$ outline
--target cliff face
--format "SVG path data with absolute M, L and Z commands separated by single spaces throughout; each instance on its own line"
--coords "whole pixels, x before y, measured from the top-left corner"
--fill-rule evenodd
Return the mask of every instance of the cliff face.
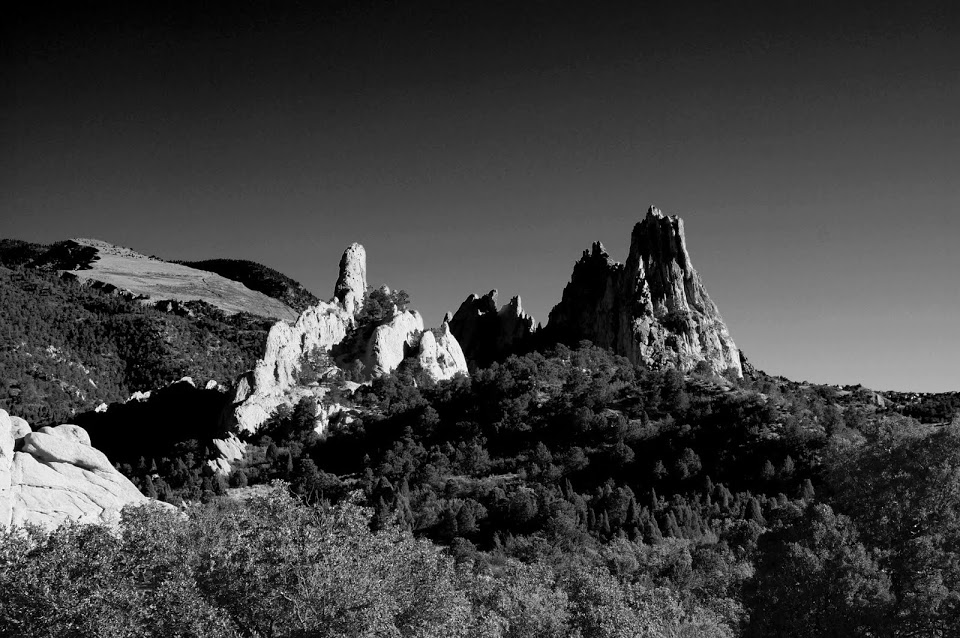
M 498 309 L 497 304 L 497 290 L 492 290 L 482 297 L 472 294 L 465 300 L 449 322 L 450 329 L 460 345 L 466 360 L 484 368 L 494 361 L 500 360 L 524 346 L 534 334 L 534 319 L 523 311 L 519 295 L 512 298 L 510 302 Z
M 703 360 L 719 374 L 732 368 L 738 376 L 742 376 L 740 356 L 717 308 L 707 293 L 699 273 L 693 268 L 686 246 L 683 221 L 675 216 L 667 216 L 651 206 L 645 218 L 634 227 L 628 257 L 624 265 L 612 260 L 599 241 L 576 262 L 570 283 L 565 287 L 561 301 L 550 313 L 547 331 L 554 340 L 572 344 L 585 339 L 600 346 L 609 348 L 635 362 L 655 367 L 673 366 L 688 372 Z

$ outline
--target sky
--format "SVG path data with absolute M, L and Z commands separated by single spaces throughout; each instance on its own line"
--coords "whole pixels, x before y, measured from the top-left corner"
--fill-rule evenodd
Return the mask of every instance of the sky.
M 501 303 L 519 293 L 525 309 L 544 323 L 584 249 L 600 239 L 615 259 L 626 259 L 631 229 L 651 204 L 684 218 L 690 255 L 738 345 L 757 368 L 796 380 L 914 391 L 960 391 L 960 14 L 953 3 L 736 2 L 628 3 L 542 1 L 350 2 L 211 5 L 77 3 L 66 13 L 55 3 L 24 3 L 3 20 L 0 61 L 0 236 L 45 243 L 72 237 L 94 237 L 168 259 L 240 258 L 262 262 L 300 281 L 323 299 L 331 296 L 341 252 L 352 241 L 366 245 L 370 283 L 405 289 L 431 326 L 471 294 L 499 289 Z

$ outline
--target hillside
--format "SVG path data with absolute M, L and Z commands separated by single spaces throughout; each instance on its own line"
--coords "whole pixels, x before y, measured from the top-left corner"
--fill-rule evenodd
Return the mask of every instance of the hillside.
M 130 249 L 116 246 L 95 239 L 73 239 L 55 245 L 47 252 L 34 259 L 30 265 L 68 272 L 84 283 L 109 286 L 153 301 L 172 300 L 181 302 L 201 301 L 216 307 L 229 314 L 241 312 L 263 317 L 293 321 L 298 313 L 284 303 L 265 294 L 249 288 L 241 283 L 205 270 L 201 270 L 143 255 Z
M 10 268 L 14 268 L 28 263 L 37 258 L 49 250 L 50 246 L 13 239 L 0 239 L 0 265 Z
M 231 383 L 236 376 L 250 368 L 263 349 L 270 320 L 240 313 L 230 315 L 198 300 L 177 308 L 179 313 L 168 312 L 59 277 L 56 273 L 35 269 L 0 269 L 0 408 L 38 425 L 67 422 L 76 413 L 96 407 L 99 403 L 125 400 L 131 393 L 158 388 L 187 375 L 203 383 L 210 379 Z
M 303 312 L 306 308 L 317 304 L 319 299 L 298 282 L 275 270 L 259 263 L 247 260 L 223 259 L 211 259 L 199 261 L 181 261 L 176 263 L 195 269 L 214 273 L 231 280 L 241 283 L 252 290 L 260 292 L 287 305 L 298 313 Z

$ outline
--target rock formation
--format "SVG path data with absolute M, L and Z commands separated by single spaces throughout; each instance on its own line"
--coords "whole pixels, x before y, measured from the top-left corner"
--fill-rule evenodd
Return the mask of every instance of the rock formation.
M 397 368 L 406 357 L 414 355 L 420 340 L 420 336 L 424 331 L 423 319 L 417 311 L 408 311 L 396 312 L 387 322 L 375 328 L 372 336 L 367 343 L 366 352 L 362 360 L 368 375 L 379 376 L 390 372 Z
M 450 328 L 463 350 L 466 359 L 484 368 L 494 361 L 500 360 L 512 353 L 522 349 L 534 335 L 534 319 L 522 310 L 520 296 L 513 297 L 509 303 L 497 309 L 497 290 L 492 290 L 482 297 L 472 294 L 463 302 L 450 321 Z
M 224 474 L 229 474 L 232 469 L 232 463 L 243 458 L 246 450 L 246 444 L 242 441 L 234 434 L 230 433 L 225 439 L 213 439 L 212 442 L 219 455 L 214 459 L 207 461 L 207 465 L 216 472 Z
M 297 375 L 300 369 L 303 357 L 315 351 L 323 353 L 328 352 L 333 345 L 342 341 L 353 322 L 353 317 L 340 305 L 321 302 L 303 312 L 293 326 L 279 321 L 269 331 L 264 355 L 256 364 L 255 369 L 242 376 L 236 387 L 234 398 L 234 419 L 242 430 L 254 431 L 282 404 L 295 405 L 306 390 L 297 386 Z
M 571 281 L 564 289 L 561 302 L 550 312 L 547 334 L 554 340 L 572 344 L 585 339 L 623 355 L 635 362 L 655 367 L 672 366 L 688 372 L 700 361 L 706 361 L 715 372 L 722 373 L 730 369 L 742 377 L 741 360 L 737 349 L 715 305 L 708 295 L 687 251 L 682 220 L 675 216 L 666 216 L 652 206 L 645 218 L 634 227 L 628 258 L 625 264 L 613 261 L 598 241 L 575 265 Z
M 449 322 L 445 320 L 436 332 L 429 330 L 424 332 L 420 340 L 418 362 L 426 373 L 433 378 L 438 380 L 451 378 L 467 369 L 466 361 L 460 345 L 452 333 Z
M 129 480 L 114 469 L 105 455 L 90 445 L 90 438 L 82 428 L 68 424 L 44 428 L 32 433 L 27 423 L 0 410 L 0 526 L 31 523 L 53 528 L 68 520 L 99 523 L 114 523 L 118 521 L 120 511 L 125 505 L 149 502 Z
M 422 353 L 424 326 L 422 318 L 417 311 L 394 311 L 377 325 L 357 326 L 356 318 L 362 308 L 366 286 L 366 255 L 362 245 L 353 244 L 343 253 L 334 298 L 328 303 L 322 302 L 304 311 L 293 325 L 278 321 L 269 331 L 264 355 L 254 369 L 241 377 L 235 390 L 230 421 L 244 431 L 253 432 L 281 405 L 293 406 L 304 396 L 324 397 L 325 387 L 304 387 L 297 382 L 304 359 L 313 356 L 333 356 L 331 349 L 337 346 L 336 361 L 345 366 L 355 361 L 360 361 L 367 378 L 392 372 L 408 356 L 427 362 L 426 372 L 436 379 L 448 379 L 458 372 L 467 372 L 462 352 L 450 331 L 441 327 L 439 340 L 435 334 L 425 340 L 428 352 Z M 318 428 L 327 421 L 322 404 L 318 409 Z
M 343 253 L 339 267 L 339 276 L 335 286 L 334 297 L 350 316 L 355 316 L 363 306 L 363 302 L 367 287 L 366 270 L 366 255 L 364 247 L 357 243 L 353 243 Z

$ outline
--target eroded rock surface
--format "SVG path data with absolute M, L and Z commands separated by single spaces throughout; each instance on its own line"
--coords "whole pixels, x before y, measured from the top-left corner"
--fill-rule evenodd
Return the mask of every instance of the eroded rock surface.
M 466 370 L 462 352 L 449 328 L 441 328 L 439 339 L 435 334 L 427 339 L 428 352 L 421 357 L 424 328 L 422 317 L 415 311 L 399 311 L 394 307 L 392 314 L 376 325 L 357 327 L 357 316 L 362 307 L 366 286 L 366 253 L 361 245 L 353 244 L 343 253 L 334 298 L 328 303 L 322 302 L 304 311 L 293 325 L 278 321 L 269 331 L 264 355 L 254 369 L 241 377 L 235 388 L 230 418 L 242 431 L 253 432 L 281 405 L 293 406 L 306 395 L 322 399 L 326 391 L 320 383 L 311 387 L 299 384 L 300 373 L 305 360 L 330 357 L 333 346 L 339 346 L 336 361 L 344 367 L 358 360 L 367 379 L 391 372 L 407 357 L 417 357 L 429 365 L 424 367 L 434 379 L 445 379 Z M 322 403 L 318 407 L 318 428 L 328 421 Z
M 506 304 L 498 309 L 497 304 L 498 290 L 492 290 L 484 296 L 470 294 L 450 320 L 450 329 L 459 343 L 468 362 L 484 367 L 522 349 L 534 335 L 535 319 L 523 311 L 520 296 L 514 297 Z
M 344 252 L 341 258 L 339 269 L 339 276 L 335 286 L 334 297 L 350 316 L 355 316 L 363 306 L 363 302 L 367 287 L 366 268 L 366 255 L 364 247 L 357 243 L 352 243 Z
M 434 379 L 438 380 L 451 378 L 458 374 L 466 371 L 467 365 L 464 354 L 458 341 L 453 334 L 449 323 L 445 320 L 440 328 L 435 332 L 431 330 L 425 331 L 420 339 L 418 361 L 424 371 Z
M 101 523 L 116 523 L 123 506 L 149 502 L 130 481 L 116 470 L 102 452 L 90 446 L 90 440 L 85 430 L 75 425 L 66 424 L 54 427 L 45 427 L 34 433 L 22 419 L 12 418 L 0 409 L 0 527 L 32 523 L 52 528 L 66 521 Z
M 236 387 L 233 402 L 235 406 L 233 413 L 235 421 L 242 430 L 254 432 L 281 404 L 294 405 L 302 395 L 297 389 L 297 376 L 301 368 L 303 357 L 313 352 L 326 353 L 334 345 L 342 341 L 354 319 L 341 305 L 321 303 L 303 312 L 294 325 L 279 321 L 269 330 L 264 356 L 257 363 L 255 369 L 242 376 Z
M 654 367 L 673 366 L 688 372 L 703 360 L 718 374 L 731 369 L 738 376 L 743 376 L 739 352 L 716 306 L 707 293 L 699 273 L 693 268 L 686 246 L 683 222 L 678 216 L 667 216 L 652 206 L 644 219 L 634 227 L 629 254 L 625 264 L 613 261 L 598 241 L 577 262 L 570 282 L 564 290 L 561 302 L 551 310 L 547 329 L 550 336 L 558 341 L 573 344 L 585 339 L 638 362 Z
M 406 357 L 414 355 L 424 329 L 422 317 L 418 312 L 409 310 L 395 313 L 387 322 L 377 326 L 367 344 L 363 365 L 371 376 L 379 376 L 395 370 Z

